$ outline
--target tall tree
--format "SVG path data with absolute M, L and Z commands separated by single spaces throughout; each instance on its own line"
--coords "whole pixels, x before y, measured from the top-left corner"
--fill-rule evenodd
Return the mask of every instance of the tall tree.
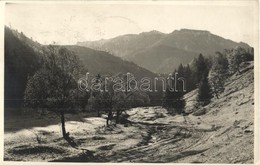
M 212 97 L 211 91 L 211 87 L 210 87 L 208 79 L 208 75 L 206 74 L 204 74 L 199 84 L 198 91 L 198 97 L 197 99 L 199 103 L 203 106 L 207 105 L 210 101 Z
M 181 64 L 180 64 L 177 71 L 180 76 L 184 76 L 184 73 L 185 69 L 183 65 Z
M 196 82 L 194 81 L 195 77 L 194 79 L 194 73 L 191 69 L 189 64 L 187 64 L 187 65 L 183 67 L 183 75 L 179 75 L 181 76 L 185 79 L 186 91 L 186 92 L 190 92 L 192 90 L 196 88 Z M 179 71 L 178 72 L 179 74 Z
M 198 60 L 197 58 L 195 61 L 195 67 L 196 81 L 197 83 L 201 83 L 200 82 L 204 76 L 205 75 L 207 75 L 209 71 L 209 65 L 208 60 L 206 60 L 202 54 L 199 54 Z
M 219 98 L 219 94 L 224 91 L 224 87 L 225 79 L 227 78 L 228 70 L 228 61 L 225 55 L 219 52 L 216 52 L 217 56 L 213 58 L 212 62 L 212 66 L 210 71 L 209 74 L 209 81 L 212 88 L 212 90 L 216 97 Z
M 79 61 L 72 51 L 70 51 L 65 48 L 60 47 L 48 46 L 45 50 L 45 55 L 44 64 L 42 68 L 38 71 L 33 76 L 29 78 L 25 92 L 25 97 L 24 95 L 26 105 L 34 107 L 45 108 L 56 113 L 60 116 L 62 131 L 62 136 L 67 139 L 68 135 L 65 128 L 65 119 L 64 114 L 69 111 L 71 111 L 71 108 L 75 108 L 75 102 L 77 94 L 75 96 L 75 89 L 77 89 L 77 78 L 79 77 L 80 69 L 80 65 Z

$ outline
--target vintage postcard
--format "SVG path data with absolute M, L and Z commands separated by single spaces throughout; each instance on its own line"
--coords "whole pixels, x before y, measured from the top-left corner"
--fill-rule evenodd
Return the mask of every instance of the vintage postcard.
M 54 162 L 65 163 L 180 163 L 219 164 L 259 164 L 259 42 L 258 1 L 239 1 L 46 1 L 1 1 L 1 35 L 1 94 L 1 164 L 24 163 L 45 163 L 50 164 Z

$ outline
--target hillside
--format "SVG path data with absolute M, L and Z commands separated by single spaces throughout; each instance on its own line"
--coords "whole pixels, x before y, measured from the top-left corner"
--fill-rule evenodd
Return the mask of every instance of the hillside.
M 157 45 L 159 46 L 154 46 L 150 48 L 137 52 L 130 57 L 129 58 L 130 61 L 132 61 L 140 66 L 142 66 L 156 73 L 168 73 L 173 72 L 174 69 L 180 65 L 180 63 L 187 64 L 191 61 L 191 57 L 195 57 L 197 56 L 195 53 L 187 51 L 183 51 L 182 49 L 170 47 L 171 46 L 161 45 Z
M 157 125 L 157 132 L 152 132 L 150 142 L 148 146 L 144 148 L 136 148 L 136 151 L 140 151 L 140 155 L 136 156 L 130 161 L 137 162 L 163 162 L 186 163 L 245 163 L 254 163 L 254 75 L 254 69 L 253 62 L 249 62 L 243 65 L 242 74 L 235 74 L 228 78 L 225 85 L 225 90 L 222 94 L 219 99 L 213 98 L 210 104 L 202 108 L 195 109 L 194 105 L 196 98 L 197 92 L 196 90 L 186 94 L 185 99 L 187 103 L 186 107 L 186 111 L 190 113 L 188 116 L 174 116 L 168 115 L 166 110 L 159 107 L 152 107 L 148 109 L 136 108 L 128 112 L 131 121 L 152 125 Z M 178 134 L 173 132 L 179 130 Z M 173 143 L 172 143 L 173 139 L 177 140 Z M 153 145 L 156 145 L 156 151 Z
M 149 77 L 154 77 L 157 75 L 153 73 L 139 66 L 138 66 L 132 62 L 127 61 L 123 60 L 120 58 L 103 51 L 98 51 L 84 47 L 80 46 L 65 46 L 65 47 L 74 52 L 79 57 L 82 62 L 84 66 L 93 77 L 99 73 L 99 74 L 103 75 L 107 74 L 114 75 L 118 73 L 121 73 L 125 74 L 129 72 L 129 73 L 133 74 L 136 78 Z
M 27 77 L 32 75 L 39 68 L 41 61 L 40 54 L 35 51 L 35 46 L 30 46 L 28 45 L 34 42 L 21 33 L 19 33 L 6 27 L 5 30 L 5 51 L 4 56 L 5 64 L 4 68 L 5 68 L 4 74 L 5 72 L 4 82 L 5 86 L 4 87 L 5 107 L 20 107 L 23 102 L 23 95 L 25 87 L 26 87 Z M 36 42 L 35 45 L 40 46 Z
M 213 98 L 210 104 L 203 108 L 196 109 L 193 105 L 197 91 L 193 91 L 185 95 L 185 99 L 187 103 L 186 110 L 190 112 L 188 116 L 177 115 L 173 116 L 167 113 L 167 110 L 160 107 L 140 107 L 131 109 L 126 112 L 129 116 L 128 119 L 130 123 L 114 126 L 104 127 L 106 120 L 102 118 L 93 117 L 89 117 L 84 114 L 67 116 L 66 127 L 73 139 L 78 146 L 73 149 L 64 139 L 60 138 L 60 133 L 59 118 L 53 114 L 49 114 L 43 117 L 32 116 L 20 117 L 13 117 L 5 121 L 4 152 L 4 160 L 15 161 L 47 161 L 86 162 L 121 162 L 164 163 L 168 162 L 177 163 L 236 163 L 240 164 L 244 163 L 249 164 L 254 163 L 254 70 L 253 62 L 248 62 L 243 64 L 240 74 L 235 74 L 227 79 L 224 92 L 220 95 L 220 99 Z
M 225 49 L 235 48 L 236 46 L 240 46 L 247 49 L 251 47 L 243 42 L 238 43 L 221 37 L 213 34 L 207 31 L 197 30 L 182 29 L 180 30 L 176 30 L 171 33 L 167 34 L 162 33 L 155 31 L 137 34 L 125 35 L 106 40 L 92 41 L 82 42 L 78 42 L 78 46 L 79 45 L 91 48 L 98 50 L 108 51 L 115 55 L 134 62 L 140 66 L 150 70 L 154 72 L 161 73 L 167 73 L 171 72 L 181 63 L 186 64 L 196 57 L 201 53 L 206 56 L 214 55 L 216 51 L 222 51 Z

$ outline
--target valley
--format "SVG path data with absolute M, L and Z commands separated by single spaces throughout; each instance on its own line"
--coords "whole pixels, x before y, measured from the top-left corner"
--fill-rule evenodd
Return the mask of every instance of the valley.
M 167 110 L 159 106 L 153 107 L 140 107 L 129 109 L 124 112 L 128 115 L 126 124 L 121 124 L 106 126 L 104 117 L 92 117 L 90 113 L 70 114 L 66 114 L 66 127 L 72 139 L 71 144 L 60 137 L 61 128 L 59 124 L 59 118 L 51 113 L 41 116 L 35 114 L 36 116 L 13 117 L 5 120 L 5 133 L 4 140 L 5 144 L 4 153 L 6 161 L 23 161 L 86 162 L 135 162 L 164 163 L 168 162 L 181 163 L 253 163 L 254 129 L 254 101 L 253 70 L 254 66 L 251 61 L 250 63 L 245 64 L 240 74 L 236 74 L 230 77 L 226 82 L 226 87 L 219 99 L 214 98 L 211 103 L 202 108 L 194 109 L 194 100 L 197 94 L 196 90 L 188 93 L 184 96 L 186 103 L 185 111 L 190 115 L 170 115 Z

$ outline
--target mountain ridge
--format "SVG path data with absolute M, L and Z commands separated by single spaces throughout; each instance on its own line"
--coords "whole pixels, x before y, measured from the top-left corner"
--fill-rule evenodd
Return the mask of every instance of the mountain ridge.
M 251 47 L 247 44 L 242 42 L 236 42 L 211 33 L 210 31 L 204 30 L 180 29 L 167 34 L 155 30 L 148 32 L 144 32 L 137 34 L 130 34 L 122 35 L 110 39 L 106 39 L 94 41 L 78 42 L 77 45 L 88 47 L 97 50 L 101 50 L 109 52 L 119 57 L 132 61 L 142 67 L 152 71 L 156 73 L 169 73 L 176 69 L 180 63 L 186 64 L 190 62 L 195 58 L 201 53 L 206 56 L 214 56 L 215 52 L 233 48 L 239 46 L 247 49 Z M 160 56 L 168 56 L 168 61 L 174 61 L 173 65 L 165 62 L 164 63 Z M 168 48 L 165 51 L 161 49 L 163 45 Z M 144 58 L 149 61 L 143 61 Z M 155 64 L 156 61 L 156 65 L 151 66 L 151 64 Z

